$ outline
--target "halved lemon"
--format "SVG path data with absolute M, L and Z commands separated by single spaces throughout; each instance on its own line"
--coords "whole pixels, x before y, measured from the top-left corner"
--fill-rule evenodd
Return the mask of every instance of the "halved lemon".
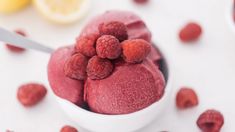
M 90 4 L 90 0 L 34 0 L 34 4 L 39 12 L 48 19 L 52 21 L 57 23 L 66 24 L 74 22 L 80 19 L 86 15 L 89 10 Z
M 27 6 L 31 1 L 32 0 L 0 0 L 0 12 L 3 13 L 12 13 L 17 11 Z

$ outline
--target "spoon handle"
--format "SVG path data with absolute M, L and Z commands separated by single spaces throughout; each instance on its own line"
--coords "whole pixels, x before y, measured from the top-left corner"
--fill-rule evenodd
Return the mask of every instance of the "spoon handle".
M 15 33 L 10 32 L 2 28 L 0 28 L 0 41 L 2 41 L 6 43 L 8 43 L 12 45 L 17 46 L 22 48 L 31 49 L 47 53 L 52 53 L 53 51 L 53 49 L 47 46 L 41 44 L 37 42 L 31 40 L 27 38 L 22 36 Z

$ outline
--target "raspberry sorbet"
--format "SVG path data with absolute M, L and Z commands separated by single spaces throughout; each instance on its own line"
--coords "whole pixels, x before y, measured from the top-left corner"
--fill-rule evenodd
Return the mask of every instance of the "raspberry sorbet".
M 88 56 L 84 54 L 82 49 L 76 51 L 76 47 L 80 47 L 81 41 L 76 43 L 74 46 L 60 48 L 52 54 L 51 58 L 48 65 L 48 76 L 51 87 L 56 95 L 69 101 L 81 107 L 87 104 L 90 111 L 103 114 L 111 114 L 111 115 L 132 113 L 147 107 L 160 100 L 164 93 L 165 85 L 165 78 L 161 70 L 161 56 L 157 49 L 152 46 L 151 39 L 151 33 L 141 18 L 131 12 L 123 11 L 109 11 L 96 17 L 89 22 L 82 31 L 76 40 L 83 40 L 86 36 L 93 35 L 98 37 L 92 41 L 86 40 L 93 43 L 88 45 L 90 49 L 93 49 L 93 53 Z M 85 79 L 73 78 L 66 76 L 64 66 L 66 63 L 74 54 L 82 54 L 88 58 L 88 64 L 84 63 L 84 65 L 73 62 L 73 66 L 66 65 L 66 69 L 69 68 L 73 70 L 79 69 L 79 66 L 83 68 L 87 66 Z M 115 42 L 111 41 L 98 41 L 105 35 L 111 35 Z M 116 53 L 114 46 L 119 48 Z M 87 49 L 85 43 L 82 43 L 85 48 L 83 49 Z M 123 51 L 127 46 L 128 43 L 128 50 Z M 97 62 L 92 63 L 95 57 Z M 76 74 L 82 73 L 74 71 L 73 73 Z M 129 56 L 133 61 L 128 60 Z M 107 66 L 103 65 L 107 63 Z M 147 48 L 142 48 L 143 46 Z M 91 75 L 96 75 L 95 77 Z

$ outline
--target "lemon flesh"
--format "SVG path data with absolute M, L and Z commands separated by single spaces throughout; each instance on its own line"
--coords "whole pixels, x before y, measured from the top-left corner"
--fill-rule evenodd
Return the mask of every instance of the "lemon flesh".
M 34 0 L 34 4 L 40 13 L 48 19 L 54 22 L 58 23 L 62 23 L 66 24 L 67 23 L 71 23 L 83 17 L 86 13 L 90 4 L 89 1 L 91 0 Z

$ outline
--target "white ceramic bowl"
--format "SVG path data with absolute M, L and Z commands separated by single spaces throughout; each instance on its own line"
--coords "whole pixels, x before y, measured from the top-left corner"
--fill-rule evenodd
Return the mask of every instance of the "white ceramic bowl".
M 235 12 L 234 13 L 235 6 L 234 8 L 234 3 L 235 1 L 234 0 L 230 0 L 228 3 L 228 8 L 226 8 L 227 12 L 226 10 L 226 18 L 230 29 L 232 29 L 232 31 L 235 35 L 235 24 L 234 17 L 233 16 Z
M 66 100 L 56 97 L 56 99 L 59 103 L 64 111 L 69 115 L 71 119 L 77 123 L 80 127 L 84 128 L 93 132 L 131 132 L 139 129 L 145 126 L 154 120 L 162 114 L 163 114 L 164 110 L 169 103 L 170 98 L 172 89 L 172 76 L 168 61 L 166 54 L 162 49 L 158 47 L 162 53 L 163 58 L 164 56 L 165 67 L 165 71 L 167 75 L 167 81 L 165 89 L 165 92 L 162 98 L 158 101 L 144 109 L 141 110 L 133 113 L 120 115 L 109 115 L 99 114 L 85 110 L 73 104 Z

